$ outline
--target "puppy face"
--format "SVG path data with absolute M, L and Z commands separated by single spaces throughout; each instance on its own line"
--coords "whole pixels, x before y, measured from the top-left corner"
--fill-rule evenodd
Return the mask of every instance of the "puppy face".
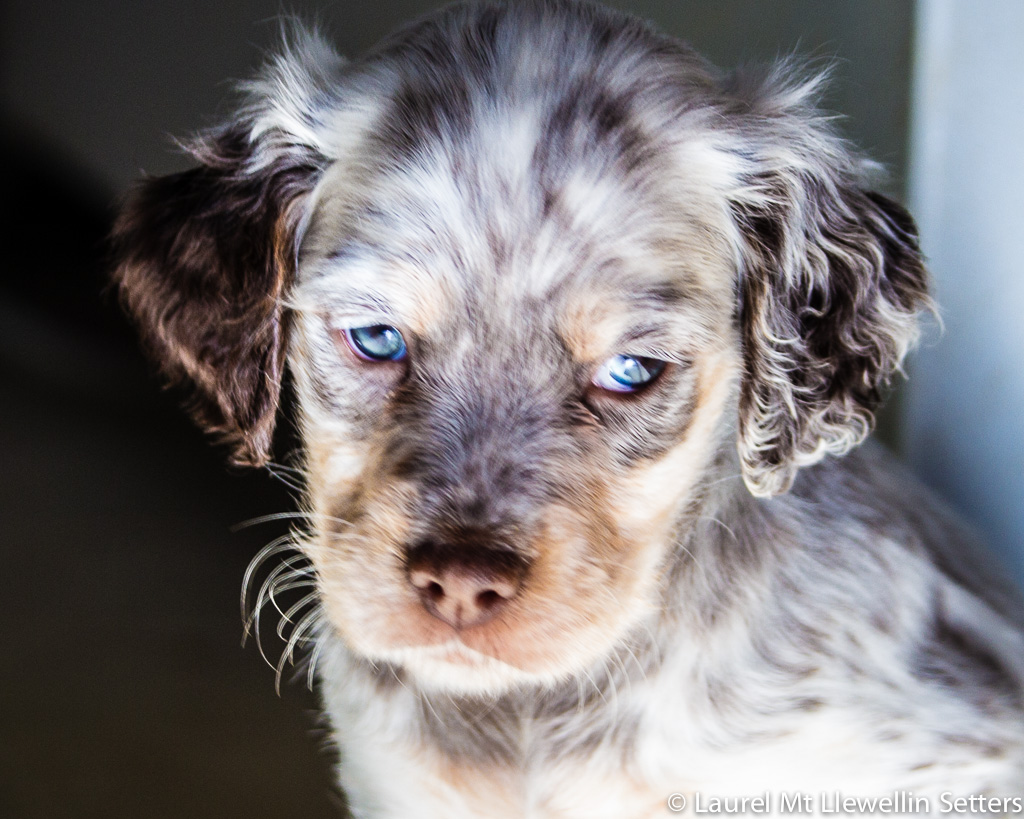
M 491 690 L 517 680 L 558 678 L 603 654 L 656 605 L 659 571 L 669 549 L 671 527 L 721 443 L 721 416 L 734 401 L 740 363 L 728 247 L 723 227 L 698 218 L 693 189 L 682 203 L 658 166 L 629 169 L 603 162 L 608 146 L 589 139 L 562 178 L 535 158 L 550 137 L 515 110 L 468 123 L 457 146 L 443 134 L 419 134 L 416 163 L 383 162 L 365 145 L 359 155 L 369 171 L 355 188 L 344 161 L 323 176 L 301 250 L 290 361 L 298 383 L 316 534 L 307 548 L 317 569 L 326 615 L 351 646 L 370 657 L 399 662 L 427 684 Z M 398 359 L 372 360 L 358 345 L 360 328 L 391 328 L 405 349 Z M 633 392 L 607 374 L 627 358 L 647 365 L 656 376 Z M 501 162 L 502 133 L 521 130 Z
M 301 37 L 254 82 L 239 121 L 198 144 L 198 170 L 145 185 L 128 205 L 117 229 L 121 289 L 171 379 L 193 383 L 196 417 L 233 443 L 239 461 L 265 461 L 284 359 L 297 382 L 313 530 L 306 544 L 328 622 L 354 652 L 401 666 L 424 686 L 487 693 L 566 677 L 605 655 L 663 604 L 665 565 L 708 488 L 740 470 L 750 491 L 763 496 L 786 490 L 798 467 L 850 447 L 866 434 L 879 391 L 915 336 L 914 314 L 927 298 L 911 222 L 897 205 L 860 189 L 857 162 L 808 103 L 815 84 L 779 70 L 720 83 L 688 49 L 626 17 L 595 7 L 570 3 L 454 7 L 397 35 L 360 63 L 346 66 L 319 40 Z

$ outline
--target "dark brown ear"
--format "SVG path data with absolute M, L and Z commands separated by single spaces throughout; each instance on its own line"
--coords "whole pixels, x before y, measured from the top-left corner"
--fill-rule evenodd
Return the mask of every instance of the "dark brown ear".
M 281 52 L 246 89 L 246 103 L 232 125 L 203 137 L 190 148 L 200 167 L 171 176 L 144 180 L 132 191 L 116 223 L 113 238 L 117 261 L 115 276 L 124 302 L 138 323 L 145 344 L 171 383 L 191 388 L 190 410 L 200 425 L 231 444 L 235 463 L 257 465 L 267 461 L 283 373 L 288 326 L 285 298 L 293 279 L 298 235 L 306 201 L 327 162 L 321 138 L 341 60 L 318 36 L 296 29 L 288 33 Z
M 253 150 L 245 135 L 229 130 L 203 142 L 200 167 L 175 175 L 142 181 L 133 191 L 115 226 L 114 241 L 119 260 L 116 272 L 125 304 L 138 321 L 144 342 L 172 383 L 192 385 L 191 412 L 202 426 L 231 443 L 236 463 L 261 464 L 267 459 L 283 371 L 287 325 L 283 299 L 293 277 L 296 225 L 295 202 L 307 188 L 315 168 L 302 165 L 272 168 L 256 174 L 247 169 Z
M 746 371 L 741 390 L 739 448 L 746 483 L 754 494 L 768 496 L 788 490 L 799 467 L 818 461 L 827 454 L 843 454 L 869 434 L 884 389 L 918 336 L 918 312 L 929 307 L 927 279 L 912 218 L 898 203 L 862 189 L 862 165 L 806 100 L 811 91 L 776 75 L 748 103 L 758 115 L 756 130 L 750 129 L 746 155 L 749 171 L 732 205 L 741 236 L 740 317 Z

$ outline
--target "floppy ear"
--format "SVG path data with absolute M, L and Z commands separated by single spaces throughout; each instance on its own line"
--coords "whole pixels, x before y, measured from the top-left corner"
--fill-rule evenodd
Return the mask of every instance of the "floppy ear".
M 191 386 L 190 410 L 199 424 L 231 444 L 235 463 L 257 465 L 267 461 L 284 366 L 287 323 L 284 300 L 293 279 L 297 239 L 305 203 L 326 162 L 316 138 L 316 95 L 341 60 L 316 37 L 296 31 L 295 41 L 249 85 L 247 103 L 233 124 L 198 139 L 189 149 L 201 165 L 180 174 L 144 180 L 132 191 L 116 223 L 113 238 L 118 263 L 115 274 L 124 302 L 137 321 L 145 344 L 171 383 Z
M 870 433 L 884 388 L 918 337 L 917 313 L 931 304 L 927 294 L 927 277 L 911 216 L 894 201 L 862 189 L 863 166 L 809 103 L 819 81 L 793 82 L 784 70 L 768 77 L 759 87 L 747 91 L 746 103 L 754 116 L 746 136 L 744 159 L 747 171 L 731 202 L 740 234 L 740 316 L 746 369 L 741 390 L 738 445 L 746 484 L 754 495 L 769 496 L 788 490 L 800 466 L 812 464 L 828 454 L 843 454 Z

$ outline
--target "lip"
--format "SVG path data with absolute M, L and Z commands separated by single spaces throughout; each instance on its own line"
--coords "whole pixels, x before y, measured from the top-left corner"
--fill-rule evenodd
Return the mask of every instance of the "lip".
M 494 662 L 495 658 L 490 657 L 470 648 L 457 639 L 432 648 L 424 650 L 430 658 L 438 661 L 470 668 L 478 668 L 490 662 Z

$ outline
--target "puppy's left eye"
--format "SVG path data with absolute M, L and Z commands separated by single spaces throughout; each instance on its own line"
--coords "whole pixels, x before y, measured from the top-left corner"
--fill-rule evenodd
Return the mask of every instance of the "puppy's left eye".
M 666 367 L 666 362 L 657 359 L 619 354 L 605 361 L 599 368 L 593 379 L 593 385 L 606 390 L 623 393 L 635 392 L 654 381 Z
M 407 354 L 407 347 L 401 334 L 395 327 L 388 325 L 375 325 L 371 326 L 345 329 L 344 334 L 349 346 L 357 356 L 365 360 L 374 361 L 399 361 L 405 358 Z

